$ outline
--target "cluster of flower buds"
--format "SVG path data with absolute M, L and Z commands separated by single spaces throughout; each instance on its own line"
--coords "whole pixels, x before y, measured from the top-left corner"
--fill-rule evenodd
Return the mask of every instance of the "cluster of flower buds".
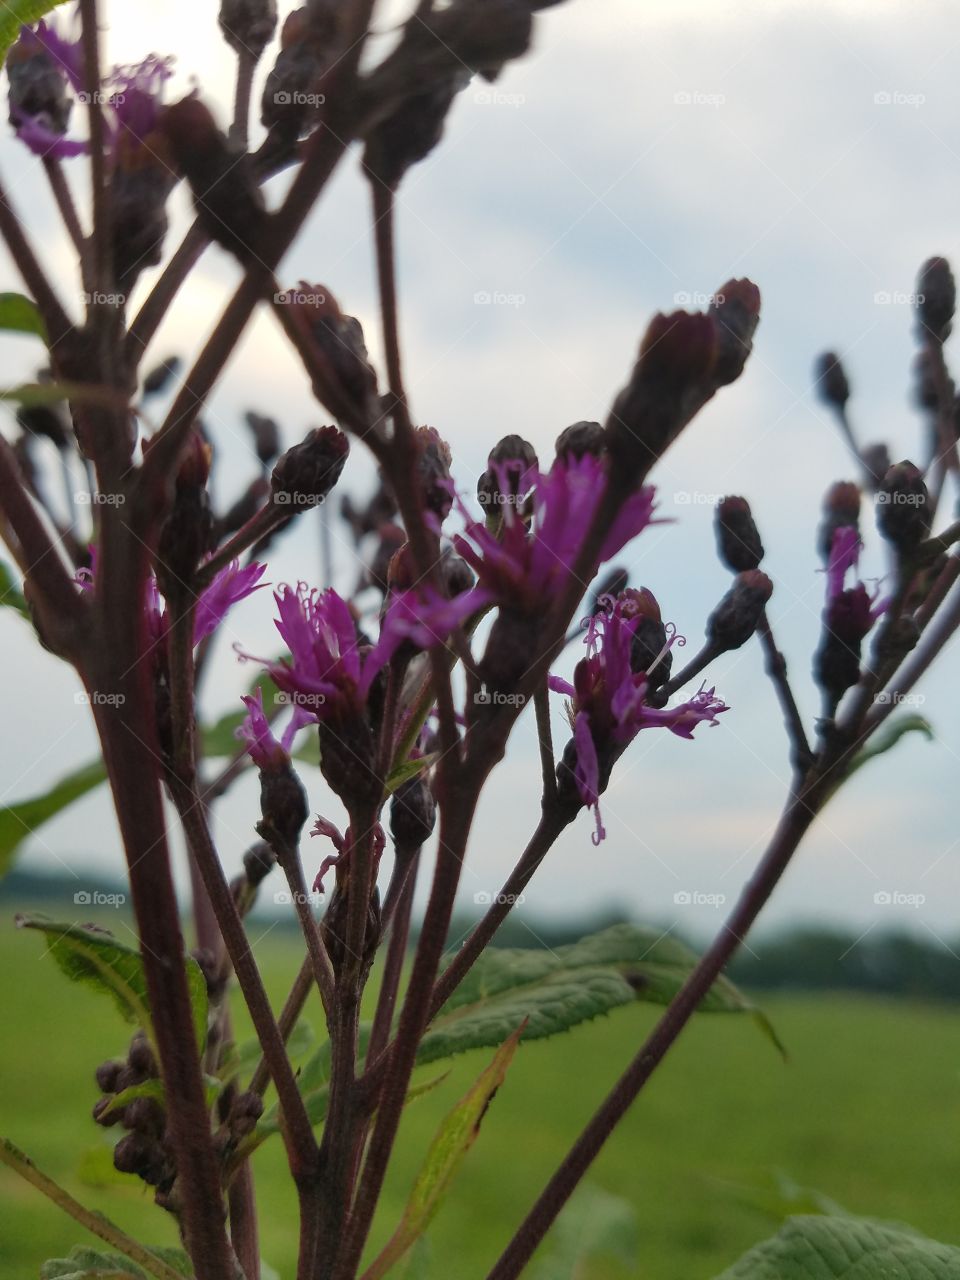
M 277 11 L 276 0 L 221 0 L 219 15 L 219 24 L 226 43 L 240 55 L 245 55 L 254 60 L 259 59 L 273 35 L 277 21 Z
M 900 555 L 910 555 L 930 533 L 932 521 L 930 498 L 922 472 L 911 462 L 905 460 L 888 469 L 877 494 L 877 523 L 880 532 L 894 547 Z
M 312 372 L 314 395 L 344 424 L 361 436 L 378 425 L 381 417 L 376 373 L 369 359 L 361 324 L 356 318 L 343 313 L 334 297 L 325 286 L 301 281 L 296 289 L 288 291 L 284 297 L 294 305 L 294 322 L 303 325 L 313 344 Z
M 272 146 L 279 151 L 287 151 L 317 124 L 325 101 L 324 78 L 342 51 L 338 6 L 331 0 L 314 0 L 312 4 L 292 10 L 285 19 L 281 32 L 279 54 L 265 82 L 261 103 L 261 122 L 270 131 Z
M 172 1149 L 166 1138 L 166 1113 L 162 1102 L 156 1096 L 139 1096 L 117 1107 L 113 1099 L 127 1090 L 154 1080 L 159 1081 L 159 1068 L 146 1036 L 142 1031 L 133 1036 L 126 1059 L 106 1061 L 96 1069 L 96 1083 L 104 1095 L 94 1106 L 93 1117 L 100 1126 L 109 1127 L 119 1124 L 129 1132 L 114 1145 L 114 1164 L 118 1171 L 136 1175 L 158 1191 L 158 1203 L 163 1203 L 175 1180 L 176 1172 Z

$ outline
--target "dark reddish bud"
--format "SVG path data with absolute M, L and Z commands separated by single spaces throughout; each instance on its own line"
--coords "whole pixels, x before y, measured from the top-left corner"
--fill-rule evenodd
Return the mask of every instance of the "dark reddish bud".
M 719 653 L 739 648 L 751 638 L 760 623 L 766 606 L 772 594 L 773 584 L 769 577 L 761 571 L 754 569 L 738 574 L 732 586 L 709 617 L 706 629 L 709 644 Z
M 166 1118 L 163 1106 L 154 1098 L 142 1097 L 133 1100 L 123 1110 L 123 1124 L 126 1129 L 138 1132 L 150 1137 L 159 1138 L 164 1132 Z
M 858 485 L 852 482 L 836 482 L 828 490 L 825 495 L 822 509 L 823 513 L 817 536 L 817 548 L 824 565 L 828 565 L 834 536 L 838 529 L 847 526 L 858 528 L 861 498 L 861 491 Z
M 279 845 L 280 851 L 296 848 L 303 827 L 309 815 L 306 793 L 297 775 L 288 763 L 275 769 L 260 771 L 260 801 L 262 820 L 257 826 L 257 830 L 276 851 Z
M 517 434 L 504 436 L 488 454 L 488 468 L 478 480 L 477 491 L 478 500 L 488 515 L 495 516 L 501 514 L 500 507 L 507 503 L 516 504 L 518 499 L 524 498 L 531 484 L 538 466 L 538 459 L 534 446 Z M 506 493 L 500 489 L 505 482 Z
M 713 382 L 715 386 L 729 385 L 740 376 L 752 350 L 753 338 L 759 321 L 761 297 L 758 287 L 747 279 L 728 280 L 718 291 L 707 313 L 713 320 L 717 329 L 716 358 L 713 370 Z
M 158 1151 L 158 1144 L 143 1134 L 134 1132 L 127 1135 L 118 1142 L 114 1149 L 113 1159 L 115 1168 L 120 1172 L 135 1174 L 150 1182 L 147 1172 L 152 1174 L 156 1167 Z
M 657 314 L 652 320 L 645 335 L 629 382 L 616 398 L 605 430 L 606 444 L 615 468 L 622 468 L 631 475 L 644 475 L 677 436 L 692 415 L 712 390 L 711 382 L 718 351 L 718 327 L 711 316 L 678 311 L 669 315 Z
M 6 61 L 9 84 L 9 123 L 15 127 L 27 117 L 37 118 L 55 133 L 63 135 L 67 132 L 73 103 L 67 92 L 64 71 L 36 38 L 22 37 L 11 46 Z
M 316 346 L 317 366 L 314 371 L 314 391 L 318 398 L 340 419 L 359 431 L 366 431 L 379 416 L 376 374 L 369 360 L 361 325 L 356 318 L 343 313 L 334 297 L 321 285 L 311 285 L 301 281 L 297 289 L 278 294 L 274 301 L 297 306 Z
M 451 454 L 449 446 L 434 427 L 420 426 L 414 431 L 415 447 L 417 451 L 416 474 L 424 507 L 442 521 L 449 512 L 453 502 L 452 487 L 450 476 Z
M 239 54 L 248 54 L 257 60 L 272 37 L 277 21 L 277 11 L 276 0 L 220 0 L 219 25 L 227 44 Z
M 335 425 L 312 429 L 302 442 L 287 450 L 275 464 L 271 478 L 272 497 L 276 503 L 289 504 L 292 513 L 323 502 L 340 477 L 349 451 L 349 441 Z
M 715 515 L 715 529 L 719 557 L 730 570 L 736 573 L 758 568 L 764 556 L 764 548 L 748 502 L 745 498 L 738 496 L 728 496 L 718 505 Z
M 843 366 L 838 356 L 831 351 L 819 356 L 815 366 L 815 389 L 825 404 L 838 411 L 843 411 L 850 395 L 850 386 Z
M 280 429 L 276 421 L 270 417 L 261 415 L 253 411 L 247 411 L 245 415 L 245 422 L 253 437 L 255 450 L 258 458 L 265 466 L 270 464 L 281 451 Z
M 400 784 L 392 796 L 390 813 L 390 824 L 391 834 L 398 851 L 409 852 L 417 850 L 428 840 L 434 829 L 436 818 L 436 804 L 430 785 L 419 775 Z
M 317 124 L 324 103 L 323 78 L 337 55 L 339 44 L 336 5 L 326 0 L 292 11 L 285 20 L 281 32 L 280 51 L 266 81 L 261 101 L 261 118 L 264 126 L 274 132 L 283 144 L 290 146 Z
M 95 1077 L 98 1088 L 104 1093 L 113 1093 L 117 1091 L 116 1082 L 123 1065 L 120 1061 L 113 1060 L 101 1063 L 96 1070 Z
M 159 535 L 156 570 L 158 583 L 165 596 L 169 598 L 182 591 L 190 581 L 199 562 L 211 548 L 214 522 L 207 486 L 213 452 L 198 428 L 194 428 L 182 453 L 176 477 L 173 505 Z
M 440 143 L 447 114 L 456 95 L 469 81 L 469 72 L 459 71 L 445 77 L 428 90 L 405 99 L 394 112 L 368 135 L 364 158 L 365 166 L 374 181 L 394 191 L 408 169 L 425 158 Z
M 198 98 L 188 97 L 163 109 L 158 128 L 168 143 L 176 168 L 187 179 L 193 194 L 199 220 L 206 234 L 245 263 L 262 256 L 262 243 L 267 224 L 267 216 L 262 196 L 247 155 L 238 155 L 231 149 L 209 110 Z
M 250 847 L 243 855 L 243 863 L 246 876 L 251 886 L 255 888 L 259 886 L 276 864 L 276 857 L 273 851 L 266 842 L 261 841 Z
M 881 534 L 901 552 L 910 552 L 929 535 L 932 521 L 928 491 L 921 472 L 914 464 L 905 460 L 889 468 L 876 496 L 877 525 Z
M 109 1097 L 102 1097 L 95 1103 L 92 1113 L 92 1117 L 95 1123 L 104 1128 L 112 1127 L 122 1122 L 125 1111 L 124 1107 L 117 1108 L 113 1104 L 113 1099 Z
M 648 690 L 653 693 L 669 680 L 673 661 L 672 651 L 667 647 L 668 633 L 663 621 L 659 605 L 652 592 L 646 588 L 625 590 L 620 597 L 620 609 L 625 618 L 641 618 L 633 634 L 630 659 L 631 669 L 636 673 L 646 673 L 648 677 Z
M 159 1076 L 159 1071 L 153 1051 L 145 1034 L 141 1031 L 136 1033 L 131 1042 L 128 1054 L 128 1062 L 131 1070 L 140 1074 L 142 1078 L 155 1078 Z M 139 1081 L 118 1082 L 118 1088 L 127 1088 L 132 1083 L 138 1083 Z
M 471 589 L 475 585 L 476 579 L 475 574 L 465 560 L 448 548 L 443 550 L 440 568 L 440 578 L 445 595 L 449 598 L 453 598 Z
M 861 450 L 861 455 L 864 466 L 878 484 L 891 466 L 890 456 L 886 444 L 879 442 L 864 446 Z
M 383 592 L 387 591 L 390 578 L 390 565 L 394 556 L 406 541 L 406 534 L 402 527 L 393 523 L 387 523 L 381 527 L 379 541 L 373 557 L 364 574 L 364 584 L 373 586 Z
M 814 678 L 829 698 L 831 706 L 835 707 L 847 689 L 857 684 L 860 678 L 860 665 L 862 641 L 873 625 L 872 607 L 870 598 L 862 583 L 838 594 L 829 604 L 824 614 L 822 639 L 814 657 Z
M 146 267 L 157 265 L 161 261 L 164 240 L 168 227 L 166 201 L 175 184 L 174 175 L 165 155 L 166 147 L 152 134 L 149 144 L 118 148 L 118 159 L 110 178 L 109 190 L 111 213 L 110 244 L 117 304 L 123 306 L 139 276 Z
M 599 457 L 602 453 L 605 446 L 605 431 L 599 422 L 580 421 L 565 428 L 558 436 L 555 445 L 556 456 L 561 458 L 571 455 L 578 460 L 588 454 Z
M 152 368 L 145 378 L 143 385 L 143 392 L 146 397 L 162 393 L 167 387 L 172 379 L 178 376 L 182 368 L 182 359 L 178 356 L 171 356 Z
M 956 284 L 948 262 L 943 257 L 932 257 L 923 264 L 918 277 L 916 290 L 918 313 L 921 329 L 941 343 L 949 336 L 956 305 Z

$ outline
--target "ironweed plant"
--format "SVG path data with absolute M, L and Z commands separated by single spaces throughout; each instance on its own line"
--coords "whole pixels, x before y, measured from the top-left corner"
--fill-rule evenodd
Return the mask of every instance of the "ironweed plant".
M 153 1189 L 158 1214 L 175 1218 L 183 1250 L 149 1248 L 77 1202 L 7 1141 L 2 1158 L 105 1244 L 45 1265 L 44 1275 L 257 1280 L 262 1275 L 251 1154 L 266 1140 L 284 1143 L 300 1222 L 298 1280 L 375 1280 L 400 1263 L 429 1226 L 521 1042 L 555 1034 L 637 998 L 665 1006 L 659 1022 L 575 1141 L 488 1276 L 518 1277 L 602 1147 L 697 1009 L 752 1010 L 722 973 L 824 806 L 852 772 L 922 721 L 888 719 L 960 625 L 960 524 L 934 532 L 937 511 L 959 479 L 956 391 L 943 357 L 956 297 L 948 263 L 933 257 L 918 282 L 919 386 L 928 424 L 919 466 L 856 443 L 845 412 L 850 388 L 836 356 L 821 358 L 817 385 L 848 439 L 860 479 L 829 487 L 818 537 L 827 589 L 813 671 L 823 702 L 816 725 L 804 724 L 766 610 L 774 587 L 748 500 L 730 495 L 716 509 L 717 545 L 732 585 L 706 617 L 704 642 L 694 657 L 675 663 L 679 639 L 659 601 L 610 563 L 659 516 L 651 473 L 708 400 L 744 374 L 760 314 L 760 291 L 747 279 L 723 283 L 704 312 L 654 316 L 604 422 L 577 422 L 558 434 L 555 456 L 542 462 L 519 434 L 493 441 L 474 505 L 454 484 L 449 446 L 435 429 L 417 424 L 404 388 L 394 256 L 395 193 L 409 170 L 438 146 L 450 105 L 473 76 L 489 82 L 529 48 L 540 0 L 419 0 L 382 60 L 368 56 L 374 0 L 314 0 L 286 15 L 269 71 L 259 69 L 278 32 L 275 0 L 222 0 L 219 27 L 237 57 L 236 98 L 227 134 L 198 90 L 170 101 L 171 59 L 149 53 L 139 65 L 109 69 L 102 60 L 97 0 L 80 0 L 76 32 L 42 0 L 13 0 L 3 16 L 11 126 L 45 171 L 76 258 L 85 311 L 72 317 L 23 217 L 0 189 L 0 229 L 27 293 L 2 295 L 0 323 L 44 340 L 49 367 L 37 381 L 3 393 L 17 415 L 17 437 L 0 439 L 0 531 L 19 572 L 7 573 L 4 603 L 18 605 L 44 647 L 76 668 L 102 744 L 102 766 L 33 805 L 26 830 L 106 775 L 117 811 L 140 949 L 101 929 L 25 916 L 69 975 L 108 990 L 136 1030 L 126 1058 L 97 1067 L 94 1122 L 123 1132 L 112 1151 L 116 1168 Z M 588 812 L 594 843 L 603 841 L 602 795 L 639 732 L 661 729 L 691 740 L 733 715 L 707 674 L 720 654 L 759 644 L 785 730 L 793 777 L 775 833 L 724 924 L 701 958 L 654 932 L 622 925 L 549 955 L 489 948 L 495 934 L 563 831 Z M 247 415 L 261 469 L 232 508 L 217 511 L 210 497 L 211 450 L 199 418 L 256 309 L 272 310 L 330 420 L 283 453 L 273 420 Z M 373 366 L 360 325 L 322 284 L 282 280 L 278 268 L 337 167 L 356 151 L 369 184 L 385 363 Z M 447 953 L 449 926 L 465 860 L 477 856 L 477 803 L 523 714 L 536 717 L 543 773 L 530 843 L 464 943 Z M 354 448 L 370 451 L 381 483 L 366 506 L 344 499 L 341 513 L 368 565 L 351 598 L 324 581 L 262 588 L 274 539 L 328 501 Z M 377 1256 L 365 1249 L 406 1102 L 426 1087 L 414 1069 L 480 1047 L 494 1057 L 436 1135 L 394 1235 Z M 921 1257 L 935 1275 L 958 1275 L 956 1251 L 873 1223 L 801 1219 L 730 1274 L 777 1276 L 816 1243 L 826 1258 Z M 250 594 L 276 613 L 282 656 L 235 655 L 258 669 L 242 709 L 211 726 L 197 724 L 195 690 L 226 612 Z M 190 367 L 148 356 L 159 326 L 208 244 L 238 261 L 243 275 Z M 303 936 L 302 967 L 281 1009 L 270 1007 L 244 921 L 275 865 Z M 242 874 L 228 883 L 211 829 L 211 811 L 247 769 L 259 770 L 261 808 Z M 89 480 L 84 519 L 66 523 L 34 455 L 39 436 Z M 177 813 L 189 853 L 197 949 L 186 951 L 173 881 L 164 797 Z M 863 497 L 889 550 L 889 574 L 873 591 L 858 576 Z M 306 998 L 317 989 L 326 1018 L 324 1041 L 298 1070 L 292 1052 Z M 168 198 L 180 181 L 191 189 L 197 218 L 172 254 L 166 242 Z M 423 925 L 406 966 L 415 885 L 436 841 Z M 235 985 L 251 1015 L 256 1044 L 234 1042 L 227 993 Z M 63 166 L 89 166 L 91 208 L 76 208 Z M 570 735 L 554 754 L 550 697 L 565 699 Z M 383 958 L 372 1023 L 361 1022 L 361 1002 L 376 957 Z M 248 150 L 248 117 L 259 75 L 264 141 Z M 284 168 L 294 171 L 283 201 L 268 209 L 261 187 Z M 294 762 L 318 761 L 326 789 L 309 797 Z M 569 682 L 552 672 L 568 643 L 583 651 Z M 162 423 L 147 413 L 162 390 L 176 389 Z M 128 301 L 145 271 L 160 268 L 136 309 Z M 309 823 L 329 856 L 301 847 Z M 335 796 L 347 816 L 342 832 L 327 816 Z

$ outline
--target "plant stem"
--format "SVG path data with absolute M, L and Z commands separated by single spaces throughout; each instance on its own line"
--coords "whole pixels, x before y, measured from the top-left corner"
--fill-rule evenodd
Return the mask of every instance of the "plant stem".
M 93 1234 L 119 1251 L 159 1280 L 183 1280 L 181 1273 L 128 1235 L 120 1228 L 99 1212 L 88 1209 L 73 1198 L 68 1192 L 39 1170 L 30 1158 L 7 1139 L 0 1139 L 0 1160 L 46 1196 L 61 1209 Z
M 248 143 L 248 129 L 251 94 L 257 59 L 247 48 L 241 47 L 238 51 L 238 58 L 233 119 L 229 133 L 229 140 L 238 152 L 246 151 Z
M 401 883 L 393 908 L 390 935 L 374 1019 L 367 1051 L 367 1063 L 374 1063 L 387 1043 L 392 1023 L 397 995 L 408 943 L 410 920 L 420 857 L 420 850 L 405 852 L 396 864 Z M 387 903 L 391 900 L 388 892 Z
M 81 261 L 81 268 L 85 267 L 84 258 L 86 251 L 86 243 L 71 191 L 59 160 L 55 157 L 45 156 L 42 161 L 52 192 L 66 229 Z M 84 277 L 84 284 L 88 283 Z
M 555 797 L 557 793 L 556 767 L 552 737 L 549 701 L 549 692 L 547 684 L 540 684 L 534 694 L 534 699 L 540 754 L 544 804 L 549 799 Z
M 164 318 L 176 294 L 189 275 L 209 242 L 196 220 L 188 229 L 181 244 L 167 263 L 128 329 L 125 341 L 125 359 L 131 368 L 136 368 Z
M 59 343 L 73 332 L 73 325 L 41 266 L 22 228 L 21 221 L 15 211 L 5 190 L 0 185 L 0 231 L 16 267 L 30 292 L 44 321 L 51 357 L 55 361 L 55 352 Z
M 298 1020 L 308 997 L 314 985 L 314 977 L 312 963 L 309 957 L 303 962 L 278 1019 L 278 1027 L 282 1038 L 285 1044 Z M 261 1059 L 251 1079 L 249 1090 L 263 1095 L 270 1078 L 269 1069 L 265 1057 Z
M 787 665 L 783 653 L 779 650 L 772 632 L 767 614 L 764 609 L 758 631 L 766 662 L 766 670 L 774 685 L 791 745 L 792 764 L 798 781 L 813 761 L 813 754 L 808 741 L 802 718 L 787 676 Z
M 486 1280 L 516 1280 L 607 1139 L 675 1041 L 747 933 L 778 882 L 822 803 L 818 793 L 823 781 L 819 779 L 789 801 L 767 851 L 714 942 L 695 967 L 632 1062 L 595 1113 L 488 1276 Z

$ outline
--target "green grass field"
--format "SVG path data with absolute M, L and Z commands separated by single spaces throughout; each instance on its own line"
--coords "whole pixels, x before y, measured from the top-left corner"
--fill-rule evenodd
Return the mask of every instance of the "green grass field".
M 688 1030 L 593 1169 L 588 1184 L 629 1201 L 637 1215 L 639 1254 L 634 1265 L 598 1260 L 580 1273 L 579 1280 L 709 1280 L 776 1225 L 737 1188 L 768 1186 L 776 1169 L 834 1199 L 851 1212 L 903 1220 L 940 1239 L 958 1242 L 956 1118 L 960 1101 L 960 1010 L 837 997 L 777 999 L 766 1006 L 792 1056 L 786 1065 L 747 1018 L 702 1014 Z M 69 984 L 47 957 L 38 935 L 18 935 L 6 923 L 0 933 L 0 1017 L 4 1031 L 4 1069 L 0 1103 L 0 1129 L 76 1195 L 149 1243 L 176 1243 L 170 1223 L 131 1177 L 127 1186 L 95 1190 L 76 1177 L 80 1154 L 106 1140 L 89 1116 L 97 1094 L 91 1075 L 99 1061 L 124 1052 L 130 1034 L 108 999 Z M 430 1231 L 430 1280 L 481 1280 L 550 1172 L 651 1024 L 656 1011 L 637 1005 L 557 1040 L 522 1046 L 454 1189 Z M 5 1280 L 34 1278 L 42 1261 L 90 1238 L 7 1169 L 0 1169 L 0 1275 Z M 476 1053 L 458 1059 L 444 1084 L 408 1108 L 373 1244 L 386 1240 L 436 1124 L 480 1071 L 490 1054 Z M 296 1227 L 293 1196 L 278 1138 L 255 1157 L 264 1257 L 285 1280 L 295 1275 Z M 297 963 L 292 942 L 268 940 L 257 948 L 271 994 L 278 1003 Z M 319 1026 L 319 1005 L 309 1011 Z

